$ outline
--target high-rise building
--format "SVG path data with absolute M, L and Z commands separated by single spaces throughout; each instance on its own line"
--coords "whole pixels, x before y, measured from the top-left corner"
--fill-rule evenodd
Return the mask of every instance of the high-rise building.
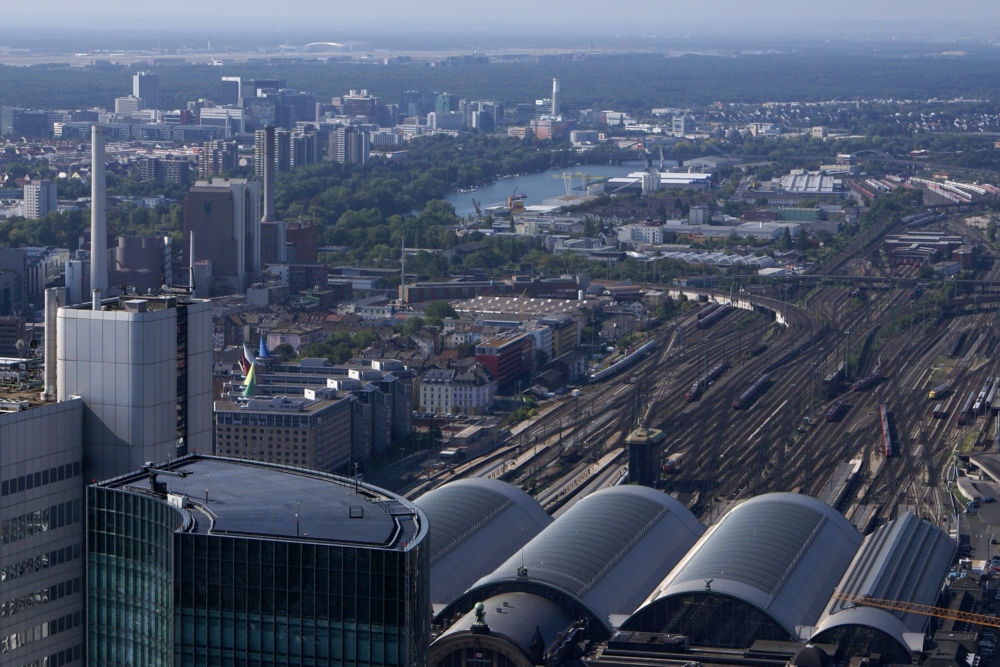
M 424 513 L 405 499 L 353 479 L 297 468 L 210 457 L 192 456 L 88 488 L 88 664 L 93 667 L 132 664 L 154 667 L 202 664 L 206 659 L 218 664 L 319 665 L 353 664 L 358 667 L 427 667 L 430 625 L 428 524 Z
M 292 135 L 291 139 L 290 154 L 290 162 L 292 167 L 301 166 L 315 163 L 319 161 L 319 145 L 318 134 L 314 132 L 300 132 Z
M 260 273 L 260 249 L 261 195 L 259 182 L 242 179 L 216 179 L 209 181 L 197 181 L 182 203 L 183 209 L 185 248 L 191 248 L 191 235 L 194 234 L 194 260 L 209 262 L 211 280 L 206 292 L 215 295 L 243 293 L 248 285 L 248 276 Z
M 57 186 L 50 180 L 44 179 L 39 181 L 25 184 L 23 194 L 23 216 L 30 219 L 38 219 L 57 209 Z
M 235 141 L 229 142 L 221 140 L 214 140 L 203 143 L 199 156 L 198 169 L 200 176 L 206 177 L 233 172 L 239 167 L 239 146 Z
M 190 183 L 191 164 L 187 159 L 154 158 L 141 158 L 136 164 L 138 174 L 141 180 L 156 180 L 176 183 L 186 186 Z
M 328 153 L 333 160 L 344 163 L 367 163 L 370 159 L 370 132 L 354 127 L 340 127 L 330 134 L 331 149 Z
M 83 665 L 85 594 L 85 528 L 82 426 L 83 401 L 77 397 L 61 403 L 54 403 L 0 415 L 0 519 L 2 523 L 2 544 L 0 548 L 0 665 Z
M 133 75 L 133 89 L 132 96 L 139 99 L 141 103 L 141 108 L 146 109 L 160 109 L 160 84 L 158 74 L 154 72 L 139 72 Z
M 97 308 L 89 303 L 57 310 L 57 391 L 60 402 L 79 395 L 87 405 L 84 418 L 85 475 L 89 479 L 107 479 L 140 468 L 144 462 L 168 460 L 188 451 L 211 451 L 212 418 L 211 413 L 211 303 L 186 297 L 125 295 L 102 301 Z

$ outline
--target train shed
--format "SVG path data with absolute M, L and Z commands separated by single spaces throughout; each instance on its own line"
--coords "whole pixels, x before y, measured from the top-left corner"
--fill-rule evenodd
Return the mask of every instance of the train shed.
M 865 540 L 836 589 L 837 593 L 930 605 L 937 604 L 941 585 L 953 560 L 957 545 L 940 529 L 908 512 L 898 518 L 882 526 Z M 892 664 L 908 664 L 924 650 L 923 639 L 931 619 L 927 616 L 858 605 L 833 597 L 827 605 L 816 626 L 810 642 L 840 646 L 834 660 L 839 663 L 877 653 Z
M 426 493 L 413 502 L 426 514 L 433 528 L 430 535 L 430 593 L 432 605 L 438 610 L 466 590 L 479 579 L 492 571 L 551 523 L 552 519 L 535 499 L 517 487 L 502 481 L 482 478 L 473 478 L 453 481 Z
M 692 645 L 746 650 L 759 640 L 794 642 L 801 639 L 798 627 L 815 624 L 861 544 L 863 538 L 843 516 L 824 503 L 808 496 L 786 493 L 761 495 L 734 507 L 715 524 L 651 594 L 644 605 L 622 625 L 622 630 L 687 636 Z
M 538 658 L 553 655 L 572 638 L 605 641 L 611 636 L 612 616 L 629 614 L 702 536 L 706 529 L 682 503 L 664 493 L 640 486 L 619 486 L 596 492 L 576 504 L 489 575 L 482 578 L 435 616 L 435 623 L 447 628 L 431 645 L 430 667 L 464 664 L 469 651 L 499 653 L 514 665 L 547 664 Z

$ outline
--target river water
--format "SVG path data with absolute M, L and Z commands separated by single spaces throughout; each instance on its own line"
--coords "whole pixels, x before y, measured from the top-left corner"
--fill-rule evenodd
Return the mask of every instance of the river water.
M 517 189 L 517 193 L 527 195 L 524 201 L 526 206 L 539 205 L 546 199 L 566 194 L 566 180 L 559 175 L 572 175 L 572 187 L 579 188 L 583 181 L 581 173 L 593 177 L 612 177 L 625 176 L 632 172 L 643 170 L 643 163 L 638 162 L 633 164 L 613 165 L 581 165 L 573 167 L 552 169 L 542 172 L 501 179 L 493 184 L 481 187 L 472 192 L 454 193 L 445 199 L 455 207 L 457 214 L 462 217 L 476 214 L 473 199 L 480 203 L 482 208 L 504 205 L 508 197 Z M 573 190 L 577 194 L 581 194 L 583 190 Z

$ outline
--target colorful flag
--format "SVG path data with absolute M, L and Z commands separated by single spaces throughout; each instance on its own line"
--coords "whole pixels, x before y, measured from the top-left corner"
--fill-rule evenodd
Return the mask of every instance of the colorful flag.
M 266 344 L 266 340 L 263 334 L 260 338 L 260 342 L 258 356 L 260 358 L 270 358 L 271 356 Z
M 256 382 L 256 364 L 254 363 L 247 374 L 244 385 L 243 397 L 248 398 L 255 396 Z

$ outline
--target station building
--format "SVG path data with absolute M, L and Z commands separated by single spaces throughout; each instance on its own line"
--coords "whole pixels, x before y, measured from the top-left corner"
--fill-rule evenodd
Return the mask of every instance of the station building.
M 423 513 L 407 501 L 358 480 L 277 465 L 201 456 L 190 456 L 88 487 L 88 664 L 93 666 L 132 664 L 150 666 L 213 664 L 321 665 L 338 664 L 420 667 L 426 665 L 430 618 L 428 591 L 428 523 Z

